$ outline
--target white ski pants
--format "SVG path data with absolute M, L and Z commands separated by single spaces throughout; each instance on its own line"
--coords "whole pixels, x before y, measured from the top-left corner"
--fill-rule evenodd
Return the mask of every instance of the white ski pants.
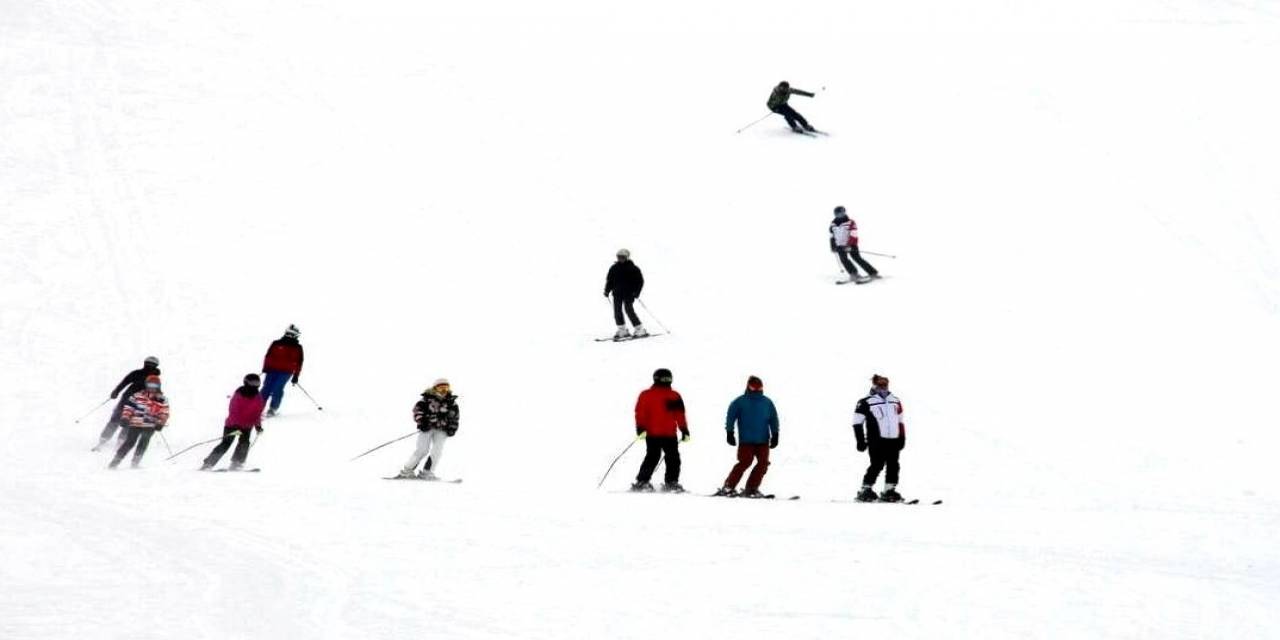
M 440 468 L 444 446 L 448 436 L 443 430 L 437 429 L 426 431 L 419 431 L 416 447 L 403 468 L 404 472 L 413 472 L 418 465 L 429 455 L 432 459 L 432 473 Z

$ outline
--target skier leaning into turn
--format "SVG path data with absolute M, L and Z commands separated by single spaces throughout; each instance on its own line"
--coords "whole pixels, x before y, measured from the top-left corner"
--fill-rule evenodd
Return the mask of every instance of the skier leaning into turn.
M 789 99 L 791 95 L 798 95 L 808 97 L 814 97 L 815 93 L 792 88 L 788 81 L 782 81 L 773 89 L 767 102 L 768 110 L 783 116 L 791 130 L 796 133 L 815 132 L 815 128 L 810 125 L 806 119 L 789 105 Z
M 862 284 L 881 277 L 878 271 L 861 256 L 858 246 L 858 229 L 855 221 L 848 217 L 845 207 L 837 206 L 834 210 L 834 217 L 829 226 L 829 231 L 831 250 L 837 254 L 842 266 L 849 275 L 849 281 Z M 855 263 L 863 268 L 869 274 L 864 278 L 860 276 Z
M 120 426 L 121 413 L 125 403 L 132 395 L 145 388 L 145 381 L 148 376 L 160 374 L 158 357 L 150 356 L 144 359 L 143 367 L 132 371 L 125 376 L 110 394 L 110 399 L 120 399 L 110 416 L 100 435 L 98 444 L 93 447 L 92 451 L 97 451 L 104 447 Z

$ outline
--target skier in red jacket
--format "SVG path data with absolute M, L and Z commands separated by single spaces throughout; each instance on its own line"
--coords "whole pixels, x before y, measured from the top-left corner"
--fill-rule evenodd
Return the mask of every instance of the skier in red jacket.
M 263 370 L 265 379 L 262 388 L 262 395 L 270 401 L 266 416 L 273 416 L 278 412 L 283 396 L 286 382 L 297 385 L 303 363 L 303 350 L 298 340 L 301 331 L 292 323 L 281 338 L 272 342 L 264 358 Z
M 666 465 L 662 490 L 666 492 L 684 492 L 683 487 L 678 483 L 681 463 L 679 451 L 679 441 L 687 441 L 690 436 L 685 414 L 685 407 L 681 395 L 671 388 L 672 374 L 669 369 L 661 368 L 653 373 L 653 386 L 640 393 L 635 408 L 636 435 L 646 439 L 647 452 L 631 491 L 655 491 L 650 481 L 660 459 L 665 454 Z M 681 439 L 677 439 L 677 430 L 681 435 Z

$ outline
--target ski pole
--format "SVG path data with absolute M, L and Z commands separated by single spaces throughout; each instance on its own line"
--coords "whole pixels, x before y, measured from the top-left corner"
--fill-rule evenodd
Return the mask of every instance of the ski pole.
M 597 486 L 597 490 L 601 487 L 616 464 L 641 438 L 638 437 L 633 439 L 612 462 L 601 479 Z
M 161 437 L 161 439 L 165 446 L 171 457 L 174 455 L 172 450 L 167 440 L 162 431 L 160 431 L 159 434 Z
M 171 455 L 166 461 L 178 456 L 197 447 L 209 444 L 221 440 L 223 436 L 219 436 L 214 438 L 194 444 L 178 452 Z
M 349 460 L 349 462 L 354 461 L 384 447 L 417 434 L 418 430 L 416 430 L 403 436 L 399 437 L 371 449 Z
M 662 321 L 653 314 L 641 299 L 636 299 L 649 316 L 650 315 L 663 331 L 671 335 L 671 331 L 662 323 Z
M 742 127 L 735 132 L 739 134 L 757 124 L 767 118 L 774 113 L 771 111 L 760 118 L 754 121 L 749 124 Z
M 82 420 L 88 417 L 107 404 L 112 401 L 112 398 L 108 398 L 101 403 L 96 406 L 90 411 L 74 421 L 75 424 L 77 424 Z
M 308 398 L 316 407 L 319 411 L 323 411 L 323 407 L 319 405 L 316 401 L 306 389 L 299 384 L 295 384 L 295 386 L 305 394 Z
M 885 254 L 868 251 L 861 251 L 861 253 L 874 256 L 895 259 L 898 257 L 894 255 Z

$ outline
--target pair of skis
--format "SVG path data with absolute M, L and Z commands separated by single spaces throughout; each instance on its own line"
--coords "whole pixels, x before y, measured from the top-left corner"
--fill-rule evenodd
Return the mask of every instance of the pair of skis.
M 462 478 L 448 479 L 443 479 L 437 478 L 435 479 L 429 478 L 409 477 L 395 476 L 383 477 L 386 480 L 408 480 L 424 482 L 431 482 L 451 484 L 458 484 L 462 482 Z
M 630 335 L 623 338 L 613 337 L 613 336 L 595 339 L 596 342 L 627 342 L 646 339 L 666 335 L 665 332 L 657 332 L 641 336 Z

